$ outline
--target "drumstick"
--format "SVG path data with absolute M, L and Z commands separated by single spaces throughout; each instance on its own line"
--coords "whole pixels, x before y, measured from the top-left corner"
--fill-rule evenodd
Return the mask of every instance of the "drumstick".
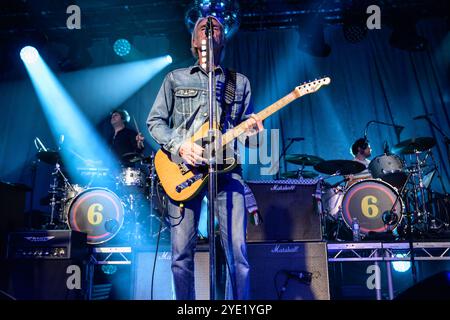
M 139 129 L 136 121 L 133 115 L 133 120 L 137 131 L 138 133 L 139 134 L 140 134 L 140 130 Z

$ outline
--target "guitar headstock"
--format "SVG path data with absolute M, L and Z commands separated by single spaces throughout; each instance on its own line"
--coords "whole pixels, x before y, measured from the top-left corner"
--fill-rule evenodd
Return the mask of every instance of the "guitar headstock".
M 303 85 L 297 86 L 294 90 L 294 91 L 298 96 L 296 97 L 300 97 L 307 94 L 316 92 L 317 91 L 323 86 L 328 85 L 331 81 L 332 80 L 328 77 L 323 77 L 325 78 L 318 79 L 308 83 L 304 83 Z

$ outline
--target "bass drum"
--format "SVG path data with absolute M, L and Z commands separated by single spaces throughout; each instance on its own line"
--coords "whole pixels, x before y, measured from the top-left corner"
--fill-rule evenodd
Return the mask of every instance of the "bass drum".
M 403 203 L 395 188 L 383 181 L 379 180 L 370 179 L 358 182 L 352 185 L 345 193 L 342 202 L 342 217 L 347 226 L 352 229 L 352 222 L 355 217 L 358 221 L 360 226 L 360 233 L 366 235 L 370 232 L 383 232 L 395 229 L 402 219 L 403 207 Z
M 92 244 L 99 244 L 107 242 L 116 236 L 123 224 L 124 220 L 124 207 L 119 197 L 110 190 L 102 188 L 91 188 L 79 193 L 73 200 L 70 205 L 68 216 L 68 223 L 71 230 L 87 233 L 87 243 Z

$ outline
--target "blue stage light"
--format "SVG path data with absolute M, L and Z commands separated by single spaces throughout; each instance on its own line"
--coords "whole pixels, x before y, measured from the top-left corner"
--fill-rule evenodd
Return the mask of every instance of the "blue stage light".
M 168 63 L 172 63 L 173 61 L 171 56 L 169 55 L 166 56 L 166 60 Z
M 393 261 L 392 264 L 395 271 L 400 272 L 407 272 L 411 267 L 411 262 L 407 261 Z M 408 257 L 407 254 L 395 254 L 395 257 L 402 258 L 406 258 Z
M 114 50 L 117 55 L 123 57 L 129 54 L 131 50 L 131 45 L 129 41 L 125 39 L 122 38 L 115 41 L 113 47 Z
M 66 90 L 62 85 L 58 78 L 48 66 L 38 53 L 37 58 L 33 63 L 24 62 L 27 71 L 55 139 L 59 144 L 58 148 L 62 157 L 62 162 L 65 167 L 70 178 L 79 181 L 80 184 L 87 185 L 92 178 L 83 174 L 85 168 L 95 166 L 99 168 L 111 168 L 111 172 L 117 170 L 117 161 L 103 141 L 98 135 L 92 125 Z M 65 137 L 64 141 L 59 140 L 62 135 Z
M 101 268 L 104 274 L 111 275 L 117 272 L 117 266 L 115 265 L 105 264 L 104 266 L 103 264 Z
M 35 48 L 31 46 L 27 46 L 23 48 L 22 48 L 20 52 L 20 56 L 23 61 L 28 64 L 30 64 L 34 63 L 38 60 L 39 54 L 36 48 Z

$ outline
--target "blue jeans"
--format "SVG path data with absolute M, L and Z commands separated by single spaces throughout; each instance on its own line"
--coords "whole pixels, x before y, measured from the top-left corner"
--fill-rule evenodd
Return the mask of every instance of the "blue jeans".
M 244 188 L 242 177 L 237 173 L 218 174 L 218 192 L 216 206 L 216 215 L 219 223 L 221 243 L 225 253 L 227 264 L 225 299 L 230 300 L 244 300 L 249 298 L 249 267 L 246 246 L 246 225 L 247 221 L 245 203 Z M 172 264 L 172 269 L 176 298 L 180 300 L 195 300 L 194 265 L 194 255 L 197 239 L 197 232 L 202 200 L 207 191 L 206 187 L 193 199 L 184 203 L 184 208 L 180 208 L 179 203 L 169 202 L 169 216 L 171 224 Z

